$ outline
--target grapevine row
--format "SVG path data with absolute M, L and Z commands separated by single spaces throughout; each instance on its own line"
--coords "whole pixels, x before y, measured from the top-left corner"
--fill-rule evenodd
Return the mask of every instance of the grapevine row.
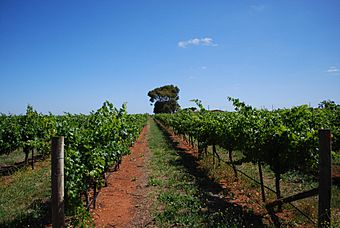
M 26 162 L 28 157 L 28 153 L 32 151 L 50 151 L 50 143 L 53 136 L 64 136 L 65 140 L 65 198 L 66 209 L 69 214 L 77 214 L 84 209 L 83 200 L 88 201 L 88 191 L 92 188 L 100 188 L 104 183 L 104 176 L 107 170 L 114 164 L 120 160 L 123 155 L 129 153 L 129 148 L 135 141 L 146 122 L 147 116 L 140 114 L 131 115 L 127 114 L 125 105 L 119 109 L 115 108 L 111 103 L 105 102 L 102 107 L 88 115 L 80 114 L 71 114 L 67 113 L 59 116 L 50 114 L 46 115 L 41 114 L 36 111 L 29 105 L 25 115 L 0 115 L 0 154 L 8 154 L 14 151 L 22 148 L 26 155 Z
M 229 98 L 235 108 L 235 112 L 212 112 L 205 109 L 198 100 L 196 104 L 200 107 L 200 111 L 196 112 L 189 109 L 183 110 L 174 114 L 160 114 L 154 117 L 167 126 L 172 128 L 179 134 L 188 136 L 192 143 L 195 139 L 198 143 L 199 154 L 206 149 L 208 145 L 212 145 L 214 154 L 216 151 L 215 146 L 217 145 L 225 149 L 229 153 L 229 157 L 232 162 L 232 152 L 236 150 L 241 151 L 244 156 L 243 161 L 252 162 L 259 165 L 264 164 L 268 165 L 275 174 L 276 180 L 276 187 L 277 197 L 280 198 L 280 183 L 281 175 L 289 171 L 298 171 L 311 174 L 316 174 L 318 165 L 319 150 L 318 147 L 318 130 L 326 128 L 332 130 L 333 134 L 333 150 L 339 151 L 340 107 L 336 105 L 333 109 L 325 108 L 312 108 L 306 105 L 284 109 L 279 109 L 271 111 L 262 109 L 256 109 L 234 98 Z

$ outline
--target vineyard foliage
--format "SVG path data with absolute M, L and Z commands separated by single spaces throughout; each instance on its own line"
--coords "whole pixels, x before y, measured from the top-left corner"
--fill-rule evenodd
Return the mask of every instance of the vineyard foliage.
M 22 148 L 26 156 L 25 159 L 27 161 L 29 152 L 34 149 L 43 153 L 49 150 L 51 136 L 56 134 L 55 129 L 56 131 L 55 121 L 52 115 L 43 115 L 34 110 L 32 106 L 28 105 L 25 115 L 7 115 L 1 114 L 0 121 L 0 154 L 8 154 L 20 148 Z
M 154 117 L 168 127 L 172 127 L 178 134 L 186 135 L 197 140 L 199 147 L 199 151 L 209 145 L 218 145 L 226 150 L 230 153 L 236 150 L 241 151 L 244 156 L 244 161 L 265 164 L 269 166 L 279 180 L 281 175 L 289 171 L 298 171 L 309 174 L 314 174 L 317 172 L 319 152 L 318 129 L 331 129 L 333 136 L 333 150 L 339 152 L 340 106 L 336 105 L 331 108 L 323 107 L 313 108 L 305 105 L 289 108 L 273 110 L 257 109 L 245 104 L 236 98 L 227 98 L 232 102 L 235 109 L 233 112 L 212 112 L 205 109 L 199 101 L 195 100 L 200 109 L 199 111 L 184 110 L 180 111 L 175 114 L 159 114 Z
M 129 152 L 129 148 L 135 141 L 144 125 L 146 124 L 147 116 L 142 114 L 127 115 L 125 104 L 119 109 L 115 108 L 112 104 L 106 101 L 100 109 L 93 111 L 88 115 L 66 113 L 63 115 L 43 115 L 34 110 L 32 106 L 28 106 L 25 115 L 6 115 L 2 114 L 0 117 L 0 154 L 8 154 L 18 149 L 22 148 L 26 155 L 26 160 L 30 150 L 41 151 L 45 153 L 49 153 L 51 145 L 51 140 L 53 136 L 64 136 L 65 143 L 64 147 L 65 151 L 65 191 L 66 206 L 68 213 L 73 214 L 83 207 L 82 196 L 86 195 L 90 188 L 94 186 L 100 187 L 103 183 L 103 177 L 108 168 L 121 159 L 121 157 Z

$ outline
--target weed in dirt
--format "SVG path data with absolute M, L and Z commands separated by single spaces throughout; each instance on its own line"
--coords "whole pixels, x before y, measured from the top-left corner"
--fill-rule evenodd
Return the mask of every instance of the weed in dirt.
M 148 181 L 148 185 L 151 186 L 162 186 L 163 182 L 162 179 L 158 179 L 153 177 L 150 177 Z
M 131 182 L 132 180 L 133 182 L 137 180 L 137 178 L 138 177 L 134 176 L 131 178 Z
M 331 201 L 332 223 L 334 226 L 335 227 L 340 227 L 340 186 L 332 186 L 332 197 Z

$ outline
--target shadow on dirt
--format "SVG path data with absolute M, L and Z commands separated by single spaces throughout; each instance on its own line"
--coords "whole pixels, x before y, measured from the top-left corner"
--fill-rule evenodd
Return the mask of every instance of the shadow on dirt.
M 207 217 L 206 223 L 207 227 L 215 227 L 219 226 L 234 227 L 267 227 L 269 225 L 263 224 L 261 216 L 256 215 L 250 210 L 243 209 L 242 206 L 236 204 L 228 201 L 225 197 L 227 195 L 232 194 L 229 189 L 223 189 L 219 183 L 209 177 L 205 171 L 198 167 L 197 158 L 184 149 L 180 147 L 178 142 L 174 141 L 171 134 L 163 127 L 158 123 L 157 123 L 168 142 L 178 153 L 180 155 L 181 159 L 172 162 L 172 165 L 185 167 L 188 173 L 195 177 L 197 186 L 200 192 L 200 199 L 204 204 L 205 208 L 201 209 L 206 219 Z

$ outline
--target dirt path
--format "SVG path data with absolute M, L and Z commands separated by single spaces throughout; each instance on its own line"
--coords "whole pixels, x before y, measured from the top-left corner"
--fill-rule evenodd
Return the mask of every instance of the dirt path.
M 240 182 L 233 180 L 229 180 L 219 177 L 219 181 L 217 181 L 217 185 L 205 186 L 205 191 L 210 191 L 212 192 L 217 191 L 216 193 L 223 195 L 223 199 L 228 203 L 240 208 L 243 210 L 243 214 L 246 215 L 248 222 L 256 224 L 262 224 L 262 222 L 266 224 L 271 224 L 270 218 L 266 211 L 262 206 L 260 197 L 260 193 L 256 190 L 252 189 L 245 189 Z M 181 137 L 177 135 L 171 130 L 163 126 L 164 129 L 176 149 L 182 151 L 191 158 L 187 160 L 187 164 L 193 164 L 190 170 L 197 170 L 201 169 L 203 170 L 213 168 L 205 163 L 204 160 L 198 160 L 198 148 L 191 145 Z M 213 180 L 215 179 L 214 175 L 210 174 L 208 176 L 209 179 Z M 229 195 L 224 195 L 223 191 L 229 192 Z M 258 197 L 251 197 L 255 195 Z M 249 210 L 252 213 L 248 213 Z
M 254 187 L 247 187 L 246 189 L 243 182 L 239 180 L 235 180 L 234 177 L 227 179 L 225 179 L 229 177 L 220 176 L 218 182 L 221 188 L 228 191 L 230 195 L 225 195 L 224 199 L 228 202 L 243 209 L 243 214 L 247 214 L 249 221 L 255 220 L 260 220 L 264 225 L 254 227 L 268 227 L 274 226 L 274 224 L 281 224 L 282 227 L 290 227 L 295 218 L 292 210 L 284 209 L 282 212 L 271 215 L 266 209 L 261 199 L 261 195 L 260 190 L 258 186 Z M 192 160 L 196 160 L 198 155 L 198 151 L 197 147 L 193 147 L 181 137 L 177 135 L 171 130 L 165 127 L 163 127 L 167 133 L 170 140 L 176 148 L 188 155 L 192 156 Z M 197 167 L 204 169 L 211 168 L 204 163 L 204 160 L 197 160 Z M 305 222 L 295 226 L 309 228 L 315 225 Z M 214 175 L 209 176 L 214 180 Z M 247 178 L 246 181 L 250 181 Z M 252 213 L 247 213 L 250 211 Z
M 91 212 L 95 222 L 96 227 L 153 227 L 153 222 L 149 212 L 150 204 L 147 197 L 148 193 L 148 180 L 146 167 L 150 154 L 147 142 L 147 135 L 149 131 L 149 124 L 143 129 L 139 138 L 131 149 L 131 154 L 123 157 L 122 162 L 118 171 L 112 173 L 108 178 L 108 186 L 102 189 L 97 201 L 97 208 Z

